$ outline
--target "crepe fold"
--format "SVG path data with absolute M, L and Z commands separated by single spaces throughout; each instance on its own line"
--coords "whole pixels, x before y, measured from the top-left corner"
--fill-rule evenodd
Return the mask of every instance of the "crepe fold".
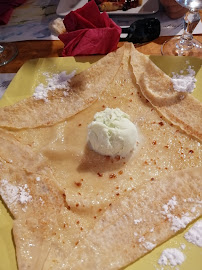
M 96 91 L 96 100 L 81 108 L 66 112 L 62 116 L 55 111 L 60 99 L 60 92 L 56 90 L 54 98 L 49 100 L 52 105 L 52 111 L 47 112 L 46 118 L 42 117 L 40 124 L 34 117 L 39 112 L 49 108 L 46 104 L 30 98 L 0 111 L 9 125 L 1 125 L 15 129 L 0 128 L 0 195 L 9 209 L 14 219 L 13 231 L 19 270 L 36 269 L 48 270 L 53 269 L 120 269 L 140 258 L 184 228 L 202 214 L 202 145 L 190 129 L 183 131 L 175 126 L 187 125 L 183 115 L 173 124 L 161 115 L 161 108 L 166 107 L 169 111 L 171 99 L 174 105 L 182 103 L 179 94 L 172 90 L 169 77 L 152 64 L 148 58 L 138 53 L 131 44 L 127 43 L 116 52 L 104 57 L 89 69 L 77 75 L 73 81 L 76 93 L 80 93 L 79 87 L 81 83 L 83 101 Z M 124 159 L 101 156 L 90 149 L 87 144 L 87 126 L 93 119 L 95 113 L 107 107 L 119 108 L 130 116 L 131 121 L 137 125 L 139 136 L 138 149 Z M 24 121 L 19 103 L 24 109 L 31 103 L 34 112 L 26 115 Z M 12 126 L 11 115 L 15 110 L 16 120 Z M 162 107 L 157 105 L 161 99 Z M 58 117 L 51 117 L 54 112 Z M 67 106 L 71 97 L 67 98 Z M 141 76 L 141 69 L 145 76 Z M 84 83 L 81 78 L 85 78 Z
M 142 54 L 140 54 L 137 50 L 133 50 L 133 52 L 131 55 L 131 63 L 136 79 L 137 83 L 140 87 L 142 93 L 157 110 L 165 117 L 174 124 L 178 126 L 183 130 L 190 135 L 195 137 L 202 142 L 202 105 L 200 101 L 199 101 L 189 94 L 180 93 L 174 90 L 171 80 L 166 74 L 159 69 L 146 57 Z M 142 63 L 141 65 L 138 63 Z
M 78 75 L 72 78 L 70 88 L 65 96 L 62 90 L 49 91 L 48 96 L 48 102 L 44 102 L 44 100 L 37 100 L 33 97 L 28 98 L 17 103 L 11 106 L 0 108 L 0 126 L 18 129 L 25 128 L 33 128 L 41 126 L 49 126 L 62 121 L 83 110 L 89 106 L 98 99 L 102 92 L 113 79 L 120 65 L 124 49 L 122 49 L 117 52 L 112 52 L 90 67 L 87 71 L 79 73 Z M 65 91 L 68 89 L 62 89 Z

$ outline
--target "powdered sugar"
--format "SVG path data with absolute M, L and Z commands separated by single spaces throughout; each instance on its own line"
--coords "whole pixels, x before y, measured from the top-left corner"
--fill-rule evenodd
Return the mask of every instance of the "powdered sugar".
M 30 190 L 28 188 L 27 184 L 23 185 L 25 186 L 19 186 L 18 189 L 18 201 L 23 204 L 24 204 L 28 202 L 32 199 L 32 196 L 30 194 Z
M 191 212 L 194 213 L 196 212 L 196 207 L 194 207 L 196 206 L 192 207 Z
M 142 222 L 142 218 L 138 219 L 135 219 L 134 222 L 135 225 L 141 222 Z
M 148 250 L 152 250 L 155 246 L 156 248 L 156 244 L 152 243 L 153 242 L 145 241 L 147 242 L 143 243 L 143 246 Z
M 191 203 L 200 204 L 198 205 L 202 204 L 202 200 L 190 198 L 185 199 L 182 201 L 186 202 Z
M 202 247 L 202 220 L 197 221 L 191 228 L 190 228 L 188 232 L 186 232 L 184 236 L 187 241 L 200 247 Z
M 162 214 L 166 215 L 171 211 L 169 210 L 173 210 L 177 204 L 177 201 L 175 196 L 173 196 L 168 202 L 167 204 L 163 205 L 163 211 L 161 211 Z
M 186 247 L 186 245 L 185 244 L 181 244 L 181 249 L 183 249 L 183 251 Z
M 163 205 L 163 211 L 160 212 L 164 215 L 164 217 L 168 219 L 171 224 L 171 230 L 175 231 L 176 232 L 181 229 L 186 227 L 187 224 L 193 220 L 193 218 L 189 216 L 189 213 L 183 213 L 182 212 L 181 217 L 175 216 L 172 212 L 177 204 L 178 204 L 175 196 L 173 196 L 168 202 L 167 204 Z
M 145 241 L 145 237 L 143 236 L 141 236 L 138 240 L 139 244 L 140 243 L 144 241 Z
M 15 201 L 17 201 L 18 195 L 18 187 L 16 186 L 14 186 L 8 183 L 9 182 L 5 179 L 4 178 L 1 182 L 0 191 L 0 195 L 1 193 L 2 198 L 9 202 L 11 204 Z
M 155 248 L 156 246 L 157 245 L 149 241 L 146 241 L 145 237 L 143 236 L 142 236 L 138 238 L 138 241 L 140 244 L 141 245 L 146 249 L 149 251 Z M 138 235 L 138 233 L 134 232 L 134 236 L 137 237 Z
M 168 248 L 164 250 L 163 251 L 158 261 L 159 264 L 162 265 L 167 265 L 176 266 L 182 264 L 185 260 L 185 256 L 179 249 L 175 248 Z
M 163 251 L 158 261 L 158 264 L 162 266 L 161 270 L 165 269 L 164 268 L 163 266 L 170 266 L 173 268 L 174 266 L 176 270 L 177 270 L 176 266 L 180 265 L 184 262 L 186 258 L 182 250 L 185 250 L 186 246 L 183 242 L 180 246 L 180 249 L 176 248 L 168 248 L 164 250 Z M 202 247 L 202 219 L 198 221 L 185 233 L 185 235 L 184 236 L 187 241 L 200 247 Z
M 180 92 L 186 92 L 190 93 L 193 92 L 193 91 L 196 86 L 195 84 L 197 80 L 196 81 L 195 75 L 195 71 L 191 68 L 193 67 L 189 66 L 188 67 L 186 70 L 188 74 L 184 75 L 182 74 L 183 72 L 183 70 L 180 71 L 180 74 L 174 73 L 173 71 L 172 76 L 173 74 L 171 81 L 172 81 L 174 90 Z
M 40 196 L 39 201 L 40 201 L 42 205 L 44 205 L 44 201 Z
M 8 180 L 4 179 L 0 181 L 0 193 L 3 199 L 10 204 L 14 203 L 19 202 L 22 204 L 24 204 L 32 200 L 32 196 L 30 195 L 30 191 L 26 183 L 24 186 L 16 186 L 9 183 Z
M 68 96 L 69 84 L 73 76 L 74 76 L 76 72 L 75 70 L 69 74 L 66 74 L 66 71 L 64 71 L 58 74 L 54 74 L 50 75 L 50 73 L 46 73 L 42 74 L 47 77 L 46 78 L 47 85 L 45 85 L 42 83 L 40 83 L 35 89 L 35 93 L 34 91 L 33 97 L 38 100 L 43 100 L 47 102 L 48 100 L 48 92 L 60 89 L 64 90 L 65 88 L 65 91 L 63 91 L 64 96 Z
M 181 218 L 180 218 L 176 216 L 172 216 L 171 214 L 170 219 L 172 220 L 172 224 L 171 229 L 172 230 L 176 232 L 181 229 L 186 227 L 193 219 L 194 218 L 190 217 L 188 213 L 184 213 L 186 214 L 182 214 Z

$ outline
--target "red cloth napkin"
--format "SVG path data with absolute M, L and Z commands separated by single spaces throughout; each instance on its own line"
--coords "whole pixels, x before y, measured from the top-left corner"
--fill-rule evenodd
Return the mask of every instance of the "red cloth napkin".
M 19 6 L 25 2 L 27 0 L 0 0 L 0 25 L 2 25 L 7 24 L 13 12 L 14 8 L 18 7 Z
M 93 0 L 86 4 L 81 8 L 71 12 L 65 16 L 64 21 L 63 21 L 66 28 L 67 32 L 59 35 L 59 39 L 64 43 L 64 47 L 62 55 L 65 56 L 88 55 L 101 54 L 106 54 L 117 49 L 117 45 L 119 41 L 121 32 L 121 28 L 112 21 L 108 16 L 106 12 L 101 14 L 97 5 Z

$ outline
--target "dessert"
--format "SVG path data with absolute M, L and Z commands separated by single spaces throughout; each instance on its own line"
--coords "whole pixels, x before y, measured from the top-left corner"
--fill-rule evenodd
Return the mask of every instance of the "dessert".
M 117 0 L 112 1 L 104 0 L 95 0 L 95 1 L 99 8 L 101 12 L 108 12 L 112 11 L 121 10 L 125 11 L 132 8 L 135 8 L 141 5 L 142 1 L 140 0 L 121 0 L 115 1 Z
M 70 87 L 71 95 L 65 97 L 62 90 L 49 91 L 46 102 L 31 97 L 13 105 L 0 109 L 0 166 L 0 193 L 14 218 L 13 231 L 19 269 L 122 269 L 174 235 L 201 215 L 202 161 L 201 130 L 199 126 L 202 116 L 201 105 L 197 100 L 187 94 L 174 91 L 170 78 L 159 69 L 145 56 L 137 52 L 132 44 L 126 43 L 123 47 L 101 59 L 89 69 L 74 76 L 71 80 Z M 88 126 L 92 121 L 95 114 L 109 108 L 118 108 L 130 117 L 131 122 L 135 123 L 141 135 L 141 141 L 137 151 L 133 152 L 125 158 L 107 157 L 97 153 L 88 147 Z M 61 114 L 61 97 L 65 98 Z M 189 114 L 184 114 L 184 105 L 189 110 Z M 10 200 L 14 191 L 16 200 Z M 23 200 L 21 196 L 23 191 L 27 195 Z M 71 101 L 75 95 L 75 108 Z

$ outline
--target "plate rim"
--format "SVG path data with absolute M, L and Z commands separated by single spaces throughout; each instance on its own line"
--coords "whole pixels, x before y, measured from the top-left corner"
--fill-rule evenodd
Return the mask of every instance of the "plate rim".
M 136 8 L 132 8 L 126 11 L 119 10 L 111 12 L 106 12 L 111 16 L 120 15 L 124 16 L 131 15 L 144 15 L 155 14 L 159 9 L 159 1 L 157 0 L 142 0 L 143 5 L 150 1 L 153 3 L 154 8 L 150 9 L 152 10 L 146 11 L 138 12 L 141 8 L 142 6 Z M 74 11 L 79 8 L 80 8 L 89 1 L 86 0 L 80 0 L 74 7 L 69 9 L 68 11 L 64 11 L 64 7 L 67 6 L 69 1 L 64 0 L 60 0 L 57 7 L 56 12 L 57 15 L 61 16 L 65 16 L 72 11 Z M 136 10 L 135 12 L 133 11 Z

